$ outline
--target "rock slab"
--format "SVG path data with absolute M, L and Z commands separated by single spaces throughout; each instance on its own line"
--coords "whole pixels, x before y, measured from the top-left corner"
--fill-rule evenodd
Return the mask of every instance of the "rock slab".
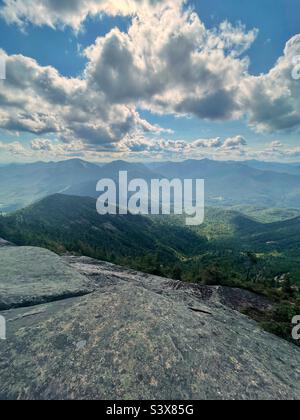
M 44 249 L 29 247 L 2 246 L 0 249 L 0 310 L 4 310 L 19 307 L 30 306 L 42 303 L 85 294 L 91 292 L 90 282 L 83 276 L 66 264 L 55 254 Z
M 20 308 L 0 312 L 7 319 L 7 341 L 0 341 L 0 399 L 110 399 L 114 400 L 149 399 L 161 400 L 226 399 L 250 400 L 263 399 L 300 399 L 300 352 L 297 347 L 260 330 L 256 323 L 223 304 L 217 288 L 204 289 L 193 287 L 180 287 L 179 283 L 129 270 L 86 258 L 70 257 L 63 259 L 53 256 L 58 263 L 57 272 L 61 271 L 61 266 L 78 274 L 78 280 L 84 278 L 93 292 L 84 296 L 39 305 L 29 308 Z M 48 280 L 43 271 L 42 280 Z M 16 281 L 15 270 L 12 277 Z

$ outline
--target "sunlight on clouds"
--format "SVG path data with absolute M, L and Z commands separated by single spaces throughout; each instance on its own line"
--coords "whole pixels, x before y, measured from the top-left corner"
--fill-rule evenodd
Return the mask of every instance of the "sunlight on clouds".
M 258 29 L 248 30 L 240 23 L 235 26 L 226 21 L 214 28 L 207 29 L 196 12 L 190 7 L 183 7 L 183 1 L 133 0 L 123 1 L 79 0 L 58 2 L 54 0 L 40 1 L 6 0 L 1 12 L 8 22 L 24 26 L 28 22 L 38 25 L 47 25 L 54 28 L 66 25 L 78 30 L 87 17 L 103 13 L 114 15 L 132 15 L 132 20 L 126 33 L 115 27 L 104 36 L 99 37 L 84 52 L 87 64 L 81 77 L 75 78 L 63 77 L 53 66 L 43 67 L 36 61 L 22 55 L 9 56 L 2 50 L 1 55 L 6 59 L 7 77 L 1 89 L 0 128 L 12 134 L 29 133 L 38 136 L 31 144 L 30 153 L 47 153 L 57 155 L 72 153 L 155 153 L 166 156 L 168 151 L 188 156 L 214 150 L 220 154 L 242 154 L 247 152 L 247 141 L 239 135 L 224 139 L 201 139 L 190 142 L 162 139 L 166 135 L 174 134 L 171 129 L 165 129 L 142 118 L 138 110 L 142 109 L 154 114 L 181 116 L 195 116 L 201 120 L 214 121 L 229 121 L 247 118 L 250 126 L 257 131 L 281 131 L 300 130 L 300 83 L 292 77 L 294 57 L 300 55 L 300 35 L 293 37 L 287 44 L 283 54 L 269 73 L 253 77 L 249 73 L 249 59 L 244 55 L 258 36 Z M 267 148 L 265 153 L 283 153 L 281 148 L 273 143 L 273 151 Z M 48 135 L 56 136 L 56 144 L 47 139 Z M 294 152 L 285 149 L 286 154 Z
M 40 26 L 48 26 L 52 28 L 59 27 L 70 26 L 76 31 L 80 30 L 83 23 L 89 16 L 101 16 L 101 14 L 106 14 L 112 16 L 128 16 L 136 14 L 140 11 L 142 15 L 148 14 L 149 9 L 170 0 L 70 0 L 38 0 L 4 0 L 4 5 L 0 13 L 9 24 L 16 24 L 23 28 L 29 23 Z M 178 3 L 182 0 L 173 0 L 173 3 Z
M 42 67 L 34 60 L 21 55 L 7 56 L 7 79 L 3 87 L 0 127 L 11 132 L 27 132 L 38 135 L 55 134 L 57 138 L 65 144 L 80 141 L 94 151 L 110 149 L 126 136 L 137 130 L 152 134 L 172 133 L 171 129 L 164 129 L 140 117 L 138 107 L 154 112 L 180 114 L 194 114 L 202 118 L 221 120 L 237 117 L 240 112 L 239 105 L 236 100 L 238 84 L 247 66 L 247 62 L 236 57 L 236 53 L 227 55 L 220 45 L 219 38 L 232 51 L 237 49 L 237 43 L 247 43 L 250 38 L 255 38 L 255 32 L 243 32 L 243 27 L 234 28 L 228 25 L 219 28 L 217 32 L 208 31 L 193 10 L 182 10 L 180 2 L 167 1 L 162 4 L 156 1 L 152 7 L 143 5 L 143 14 L 135 16 L 127 34 L 116 28 L 97 40 L 85 52 L 88 62 L 82 79 L 62 77 L 54 67 Z M 214 47 L 208 48 L 210 38 Z M 229 36 L 230 30 L 234 31 L 233 36 Z

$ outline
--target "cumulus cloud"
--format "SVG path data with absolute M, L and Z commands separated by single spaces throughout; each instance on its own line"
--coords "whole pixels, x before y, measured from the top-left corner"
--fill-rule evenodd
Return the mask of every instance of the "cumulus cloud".
M 0 151 L 14 155 L 19 155 L 23 156 L 27 155 L 27 151 L 26 150 L 20 142 L 16 142 L 6 143 L 0 141 Z
M 248 77 L 243 80 L 241 87 L 243 102 L 243 107 L 248 115 L 250 124 L 255 127 L 258 131 L 270 131 L 268 132 L 298 130 L 300 126 L 300 86 L 299 79 L 294 77 L 297 66 L 295 59 L 300 56 L 300 35 L 296 35 L 286 43 L 283 56 L 279 58 L 275 66 L 267 74 L 256 77 Z
M 116 150 L 128 156 L 131 156 L 137 154 L 150 157 L 154 155 L 163 158 L 195 158 L 199 157 L 212 156 L 216 154 L 225 156 L 229 153 L 242 152 L 243 149 L 247 144 L 246 140 L 240 136 L 233 139 L 229 138 L 222 140 L 221 138 L 197 139 L 190 142 L 183 140 L 172 140 L 147 138 L 141 133 L 136 133 L 133 135 L 127 136 L 120 142 L 116 145 Z
M 243 136 L 238 135 L 234 137 L 227 138 L 222 146 L 223 149 L 234 150 L 240 149 L 242 147 L 247 145 L 247 141 L 246 140 Z
M 107 98 L 115 103 L 132 103 L 156 113 L 193 114 L 200 118 L 214 120 L 224 120 L 238 117 L 241 113 L 239 93 L 239 84 L 248 66 L 248 59 L 238 59 L 239 54 L 252 44 L 257 34 L 256 30 L 247 32 L 243 26 L 234 27 L 225 21 L 216 31 L 207 30 L 196 13 L 190 9 L 185 10 L 172 1 L 166 1 L 159 12 L 135 16 L 127 34 L 115 28 L 104 37 L 98 38 L 94 44 L 85 50 L 85 54 L 89 60 L 85 73 L 86 78 L 92 89 L 102 92 Z
M 258 29 L 247 32 L 245 25 L 240 23 L 235 26 L 233 26 L 229 21 L 225 21 L 220 24 L 219 28 L 215 28 L 210 31 L 209 46 L 210 48 L 215 47 L 227 51 L 230 55 L 234 56 L 238 56 L 242 54 L 249 49 L 255 40 L 258 34 Z
M 221 147 L 223 143 L 222 142 L 221 138 L 215 138 L 211 139 L 202 139 L 196 140 L 193 142 L 192 143 L 193 146 L 199 148 L 209 148 L 207 149 L 217 148 Z
M 271 142 L 267 147 L 266 150 L 272 152 L 277 153 L 275 152 L 280 152 L 281 150 L 284 146 L 280 141 L 275 141 Z
M 64 78 L 53 66 L 42 67 L 33 59 L 19 55 L 9 56 L 1 50 L 7 64 L 7 76 L 0 94 L 0 127 L 14 133 L 27 132 L 40 136 L 53 134 L 65 144 L 80 141 L 92 150 L 109 150 L 125 137 L 138 130 L 158 135 L 166 131 L 141 117 L 137 109 L 141 108 L 159 113 L 190 114 L 213 120 L 223 120 L 237 117 L 240 113 L 238 86 L 247 65 L 247 60 L 242 60 L 237 57 L 255 39 L 256 31 L 247 32 L 241 25 L 235 28 L 226 22 L 216 30 L 207 30 L 196 13 L 191 9 L 183 9 L 181 0 L 149 1 L 127 1 L 121 7 L 128 7 L 134 15 L 127 34 L 115 28 L 84 51 L 88 62 L 82 78 Z M 73 13 L 82 21 L 88 12 L 81 14 L 81 10 L 97 10 L 95 3 L 105 9 L 107 2 L 77 1 L 70 7 L 70 2 L 40 1 L 33 7 L 20 0 L 15 2 L 6 1 L 4 10 L 19 19 L 23 18 L 42 25 L 37 19 L 52 19 L 55 25 L 57 12 L 57 19 L 71 18 Z M 122 13 L 117 7 L 121 2 L 108 2 L 113 9 L 108 13 Z
M 50 155 L 57 157 L 62 157 L 70 155 L 75 153 L 84 152 L 85 148 L 84 145 L 81 141 L 75 141 L 68 143 L 61 143 L 48 139 L 38 138 L 30 141 L 31 151 L 37 152 L 41 154 L 45 153 L 47 156 Z
M 164 0 L 37 0 L 3 0 L 4 5 L 1 10 L 1 15 L 5 18 L 6 22 L 16 24 L 22 27 L 29 23 L 40 26 L 59 27 L 69 26 L 76 30 L 80 29 L 82 24 L 88 17 L 99 16 L 103 14 L 114 16 L 120 15 L 127 16 L 136 14 L 140 8 L 146 9 L 163 1 Z
M 62 77 L 53 67 L 42 67 L 35 60 L 19 55 L 8 56 L 3 50 L 1 54 L 6 60 L 7 78 L 2 83 L 2 88 L 0 94 L 0 127 L 14 133 L 26 132 L 37 135 L 55 134 L 61 140 L 66 143 L 81 141 L 96 147 L 108 147 L 112 143 L 117 141 L 132 130 L 139 128 L 147 132 L 160 133 L 165 130 L 141 118 L 133 105 L 111 103 L 106 99 L 103 93 L 93 91 L 83 79 Z
M 292 77 L 295 64 L 295 56 L 300 56 L 300 35 L 293 38 L 287 43 L 283 55 L 269 73 L 259 76 L 249 76 L 249 59 L 243 55 L 256 39 L 258 31 L 254 29 L 249 31 L 241 23 L 235 26 L 225 21 L 216 28 L 207 29 L 192 8 L 183 7 L 184 0 L 75 0 L 71 2 L 67 0 L 5 0 L 1 12 L 7 22 L 24 26 L 28 22 L 38 25 L 47 25 L 54 28 L 68 25 L 78 31 L 87 17 L 104 14 L 132 16 L 131 23 L 126 33 L 117 28 L 100 37 L 84 51 L 88 62 L 81 78 L 65 78 L 54 68 L 40 66 L 35 60 L 19 55 L 8 56 L 4 51 L 0 51 L 7 63 L 7 79 L 1 83 L 0 102 L 0 127 L 12 133 L 26 132 L 38 136 L 31 144 L 31 152 L 61 154 L 74 151 L 91 152 L 166 153 L 167 148 L 172 152 L 190 156 L 194 153 L 200 154 L 207 150 L 225 154 L 242 153 L 248 142 L 240 135 L 226 139 L 201 139 L 189 142 L 161 139 L 165 130 L 141 117 L 140 109 L 159 114 L 192 115 L 205 120 L 222 121 L 248 117 L 249 124 L 259 131 L 294 130 L 300 127 L 300 82 Z M 46 137 L 51 134 L 57 138 L 56 143 Z M 146 133 L 155 135 L 151 141 Z
M 300 146 L 296 147 L 284 145 L 282 142 L 278 141 L 273 141 L 263 150 L 262 155 L 269 158 L 276 159 L 280 158 L 281 160 L 284 159 L 291 159 L 298 158 L 300 155 Z

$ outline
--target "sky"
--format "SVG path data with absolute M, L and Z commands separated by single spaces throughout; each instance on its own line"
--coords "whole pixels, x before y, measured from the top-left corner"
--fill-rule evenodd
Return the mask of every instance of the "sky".
M 172 160 L 211 158 L 222 160 L 244 160 L 251 159 L 300 162 L 299 132 L 300 128 L 300 2 L 296 0 L 122 0 L 0 0 L 0 70 L 5 66 L 5 73 L 0 81 L 0 163 L 60 160 L 77 157 L 92 161 L 106 161 L 121 159 L 137 161 Z

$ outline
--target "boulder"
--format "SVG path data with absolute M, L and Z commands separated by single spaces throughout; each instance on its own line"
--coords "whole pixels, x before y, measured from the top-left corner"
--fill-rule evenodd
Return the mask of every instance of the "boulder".
M 41 248 L 25 247 L 5 246 L 0 248 L 0 310 L 9 309 L 22 306 L 29 306 L 37 304 L 86 294 L 90 292 L 91 288 L 87 279 L 62 261 L 56 254 Z

